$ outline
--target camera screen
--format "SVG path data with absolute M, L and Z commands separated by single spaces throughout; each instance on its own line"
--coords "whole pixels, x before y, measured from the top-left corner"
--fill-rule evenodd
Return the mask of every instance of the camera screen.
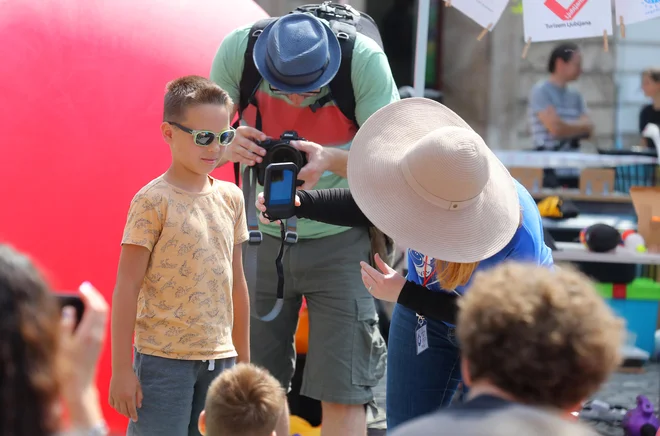
M 274 170 L 271 174 L 269 197 L 268 201 L 269 205 L 284 205 L 291 204 L 292 200 L 292 187 L 295 182 L 294 178 L 295 176 L 293 170 Z

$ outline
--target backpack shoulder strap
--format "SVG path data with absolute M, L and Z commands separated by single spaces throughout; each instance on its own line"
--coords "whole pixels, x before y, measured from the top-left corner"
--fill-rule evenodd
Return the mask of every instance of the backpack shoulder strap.
M 354 48 L 357 31 L 353 25 L 339 21 L 333 21 L 330 26 L 340 42 L 342 57 L 340 66 L 335 76 L 329 85 L 332 97 L 340 111 L 359 128 L 355 115 L 355 99 L 353 86 L 351 77 L 353 48 Z
M 329 102 L 333 100 L 344 116 L 353 122 L 357 129 L 359 127 L 355 115 L 355 100 L 351 77 L 352 53 L 355 42 L 356 32 L 355 26 L 337 21 L 333 21 L 330 26 L 340 42 L 342 57 L 339 68 L 335 76 L 329 84 L 330 92 L 313 103 L 309 108 L 314 112 Z
M 250 100 L 259 84 L 262 79 L 254 63 L 253 56 L 253 51 L 256 41 L 263 31 L 269 24 L 277 19 L 277 17 L 262 19 L 254 23 L 250 30 L 247 47 L 244 56 L 244 65 L 239 87 L 239 98 L 238 107 L 239 117 L 248 105 Z
M 244 54 L 244 65 L 242 74 L 239 85 L 239 100 L 237 109 L 239 116 L 233 127 L 236 128 L 240 125 L 240 121 L 243 112 L 249 104 L 254 94 L 262 79 L 254 63 L 253 56 L 254 46 L 259 36 L 268 25 L 277 19 L 277 17 L 272 17 L 259 20 L 252 25 L 248 38 L 248 42 L 246 50 Z M 234 163 L 234 176 L 236 185 L 240 184 L 240 163 Z

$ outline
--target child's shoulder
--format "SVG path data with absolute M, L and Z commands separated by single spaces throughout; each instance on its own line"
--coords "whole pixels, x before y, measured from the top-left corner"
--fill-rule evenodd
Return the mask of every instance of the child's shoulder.
M 170 187 L 164 180 L 162 176 L 159 176 L 148 183 L 139 190 L 137 192 L 134 196 L 132 202 L 148 200 L 152 201 L 162 199 L 163 195 L 169 191 Z
M 235 200 L 236 199 L 243 199 L 243 193 L 240 187 L 238 187 L 235 183 L 226 181 L 220 180 L 213 178 L 213 183 L 215 187 L 215 190 L 224 196 L 228 196 Z

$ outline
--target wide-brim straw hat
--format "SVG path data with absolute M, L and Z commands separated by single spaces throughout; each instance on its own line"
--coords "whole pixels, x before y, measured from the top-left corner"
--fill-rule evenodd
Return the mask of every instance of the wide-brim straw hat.
M 348 160 L 348 179 L 350 190 L 359 207 L 375 226 L 396 241 L 397 245 L 413 249 L 433 258 L 449 262 L 468 263 L 484 260 L 501 251 L 511 240 L 520 224 L 521 211 L 515 182 L 509 172 L 475 131 L 454 112 L 440 103 L 425 98 L 408 98 L 385 106 L 372 115 L 360 128 L 352 143 Z

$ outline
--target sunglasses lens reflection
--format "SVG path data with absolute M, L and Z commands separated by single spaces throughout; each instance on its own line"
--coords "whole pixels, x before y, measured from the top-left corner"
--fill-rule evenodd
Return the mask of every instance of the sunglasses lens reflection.
M 215 138 L 214 134 L 210 132 L 198 132 L 195 137 L 195 141 L 198 145 L 203 146 L 207 146 L 211 144 Z

